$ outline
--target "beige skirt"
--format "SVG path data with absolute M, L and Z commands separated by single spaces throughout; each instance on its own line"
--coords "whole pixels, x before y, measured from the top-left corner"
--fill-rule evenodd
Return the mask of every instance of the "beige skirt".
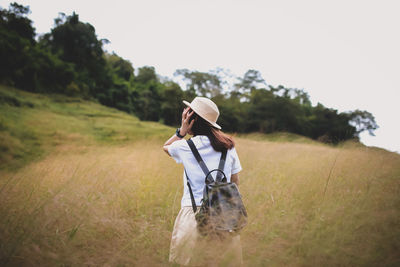
M 201 236 L 197 230 L 195 217 L 191 206 L 182 207 L 175 221 L 171 241 L 169 261 L 183 265 L 205 265 L 210 266 L 215 265 L 234 266 L 238 266 L 242 265 L 242 250 L 239 235 L 229 236 L 222 238 L 211 238 Z

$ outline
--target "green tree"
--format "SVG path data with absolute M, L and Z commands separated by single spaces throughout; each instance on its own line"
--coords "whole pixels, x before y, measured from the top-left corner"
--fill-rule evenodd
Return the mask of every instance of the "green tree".
M 250 98 L 249 105 L 250 103 L 247 123 L 248 125 L 247 129 L 250 131 L 258 131 L 266 133 L 269 133 L 277 131 L 286 131 L 301 134 L 305 132 L 306 123 L 305 122 L 306 118 L 303 110 L 301 106 L 290 98 L 275 95 L 271 90 L 263 89 L 253 89 Z
M 28 7 L 13 3 L 8 10 L 0 9 L 0 82 L 12 85 L 22 89 L 38 92 L 47 92 L 68 93 L 67 87 L 73 80 L 75 76 L 72 65 L 62 61 L 57 56 L 52 54 L 44 48 L 38 45 L 35 40 L 35 30 L 32 26 L 32 21 L 27 16 L 30 12 Z
M 218 120 L 218 124 L 222 127 L 224 131 L 233 132 L 245 132 L 246 128 L 247 118 L 248 103 L 244 103 L 240 102 L 240 98 L 236 93 L 232 93 L 228 95 L 230 96 L 219 95 L 212 99 L 218 106 L 220 111 L 220 115 Z
M 337 143 L 341 141 L 353 138 L 356 130 L 355 128 L 349 124 L 350 116 L 345 113 L 338 113 L 337 110 L 324 107 L 322 104 L 318 103 L 316 107 L 312 111 L 312 115 L 308 118 L 311 126 L 310 132 L 308 136 L 315 139 L 325 142 L 333 143 Z
M 359 134 L 364 131 L 368 131 L 369 135 L 373 136 L 375 135 L 373 131 L 379 128 L 379 127 L 376 122 L 374 116 L 370 113 L 366 111 L 362 111 L 357 109 L 357 110 L 348 113 L 348 114 L 350 118 L 350 125 L 351 125 L 356 128 L 355 135 L 357 137 L 359 137 Z
M 159 121 L 161 118 L 161 111 L 163 99 L 163 94 L 164 86 L 160 83 L 155 70 L 154 67 L 145 66 L 138 69 L 138 75 L 134 78 L 132 95 L 134 110 L 135 114 L 142 120 Z
M 27 67 L 31 60 L 30 52 L 35 42 L 34 38 L 35 34 L 35 30 L 32 26 L 32 21 L 27 16 L 30 12 L 28 7 L 24 7 L 16 3 L 12 3 L 8 10 L 0 8 L 0 82 L 16 86 L 22 88 L 29 88 L 32 82 L 32 77 L 28 77 Z
M 130 62 L 120 57 L 114 53 L 115 54 L 105 54 L 106 65 L 107 69 L 107 79 L 111 80 L 110 84 L 108 88 L 102 92 L 98 93 L 96 96 L 100 102 L 105 105 L 115 107 L 126 112 L 130 113 L 134 112 L 133 100 L 132 83 L 134 76 L 134 68 Z
M 250 69 L 244 74 L 243 78 L 238 78 L 239 82 L 235 85 L 235 87 L 244 91 L 254 89 L 260 88 L 260 85 L 266 86 L 266 83 L 260 72 L 256 70 Z
M 109 69 L 112 73 L 112 74 L 125 81 L 130 81 L 134 76 L 134 69 L 131 62 L 122 58 L 116 54 L 115 53 L 111 54 L 106 53 L 105 56 L 106 61 Z
M 251 69 L 246 72 L 242 78 L 237 78 L 239 82 L 234 85 L 234 90 L 236 93 L 241 95 L 242 99 L 248 101 L 250 97 L 251 92 L 256 89 L 263 87 L 263 88 L 267 87 L 267 85 L 265 81 L 260 72 L 256 70 Z
M 0 7 L 0 28 L 9 32 L 14 32 L 18 34 L 21 38 L 26 39 L 33 43 L 35 42 L 34 38 L 36 34 L 35 35 L 35 30 L 32 25 L 32 22 L 27 16 L 30 12 L 29 6 L 23 6 L 18 4 L 15 2 L 10 4 L 9 10 L 3 9 Z
M 191 71 L 187 69 L 177 69 L 173 76 L 178 76 L 182 77 L 184 81 L 186 81 L 187 86 L 187 90 L 191 90 L 195 91 L 198 95 L 207 97 L 211 98 L 221 94 L 222 90 L 220 77 L 216 74 L 196 71 Z
M 145 67 L 140 67 L 138 70 L 138 74 L 135 78 L 135 82 L 139 83 L 140 84 L 146 84 L 150 82 L 159 82 L 159 80 L 156 73 L 155 68 L 150 66 L 143 66 Z
M 77 81 L 83 92 L 85 88 L 89 89 L 87 93 L 95 97 L 99 94 L 105 94 L 105 91 L 110 87 L 111 79 L 107 74 L 106 63 L 104 56 L 104 52 L 102 48 L 103 40 L 98 40 L 95 32 L 95 28 L 90 24 L 81 22 L 78 15 L 74 12 L 71 16 L 67 16 L 61 13 L 59 17 L 55 19 L 55 27 L 41 39 L 41 45 L 50 49 L 53 54 L 57 54 L 64 61 L 73 64 L 77 75 Z
M 163 84 L 164 86 L 162 98 L 161 113 L 161 117 L 165 124 L 173 126 L 180 126 L 183 107 L 182 99 L 184 98 L 184 94 L 179 85 L 174 82 L 168 81 Z

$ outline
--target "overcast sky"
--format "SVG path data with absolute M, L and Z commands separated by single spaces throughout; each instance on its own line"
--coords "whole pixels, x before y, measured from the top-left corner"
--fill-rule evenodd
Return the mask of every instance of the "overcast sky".
M 93 25 L 99 38 L 106 38 L 112 42 L 105 47 L 109 52 L 115 51 L 120 56 L 131 61 L 135 68 L 145 65 L 154 66 L 158 74 L 171 77 L 176 69 L 185 68 L 206 71 L 220 67 L 228 69 L 238 76 L 242 76 L 247 69 L 259 70 L 268 84 L 275 86 L 281 85 L 303 89 L 308 92 L 314 105 L 319 102 L 328 107 L 337 109 L 341 112 L 358 109 L 369 111 L 374 115 L 379 126 L 375 138 L 363 133 L 360 140 L 367 145 L 382 147 L 392 151 L 400 152 L 399 101 L 400 91 L 400 1 L 394 0 L 337 0 L 333 1 L 315 0 L 270 1 L 240 0 L 160 0 L 124 1 L 120 0 L 106 1 L 77 0 L 59 1 L 55 0 L 21 1 L 17 3 L 30 6 L 32 12 L 29 17 L 33 20 L 37 33 L 49 32 L 59 11 L 69 15 L 74 11 L 79 14 L 80 20 Z M 0 0 L 0 6 L 6 9 L 11 1 Z

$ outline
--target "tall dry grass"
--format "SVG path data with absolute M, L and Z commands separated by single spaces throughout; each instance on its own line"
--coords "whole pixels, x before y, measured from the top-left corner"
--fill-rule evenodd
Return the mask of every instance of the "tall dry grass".
M 180 199 L 182 195 L 182 166 L 177 164 L 161 150 L 162 140 L 144 141 L 116 146 L 90 146 L 64 145 L 59 147 L 44 159 L 27 166 L 15 173 L 3 172 L 0 179 L 0 255 L 2 265 L 52 266 L 56 265 L 157 266 L 169 266 L 168 259 L 170 237 L 175 218 L 180 208 Z M 399 253 L 400 237 L 399 209 L 400 183 L 400 155 L 381 150 L 368 148 L 334 148 L 322 145 L 259 141 L 237 138 L 237 149 L 243 168 L 240 187 L 249 216 L 249 223 L 241 235 L 244 264 L 250 266 L 386 266 L 400 263 Z
M 333 148 L 328 146 L 290 143 L 263 143 L 241 140 L 239 147 L 244 166 L 242 190 L 251 216 L 250 223 L 243 236 L 248 266 L 257 266 L 386 266 L 400 262 L 398 250 L 400 243 L 399 204 L 400 194 L 400 158 L 398 154 L 390 153 L 377 149 L 365 148 Z

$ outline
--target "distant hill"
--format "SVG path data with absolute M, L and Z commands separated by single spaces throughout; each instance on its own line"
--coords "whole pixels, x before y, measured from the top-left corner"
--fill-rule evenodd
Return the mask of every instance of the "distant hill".
M 167 137 L 173 132 L 173 128 L 154 122 L 144 122 L 133 116 L 121 111 L 88 101 L 82 100 L 81 98 L 67 97 L 63 95 L 51 95 L 35 94 L 0 85 L 0 168 L 14 169 L 30 161 L 37 159 L 50 152 L 57 146 L 68 144 L 87 145 L 104 144 L 102 145 L 119 144 L 149 138 L 156 138 Z

